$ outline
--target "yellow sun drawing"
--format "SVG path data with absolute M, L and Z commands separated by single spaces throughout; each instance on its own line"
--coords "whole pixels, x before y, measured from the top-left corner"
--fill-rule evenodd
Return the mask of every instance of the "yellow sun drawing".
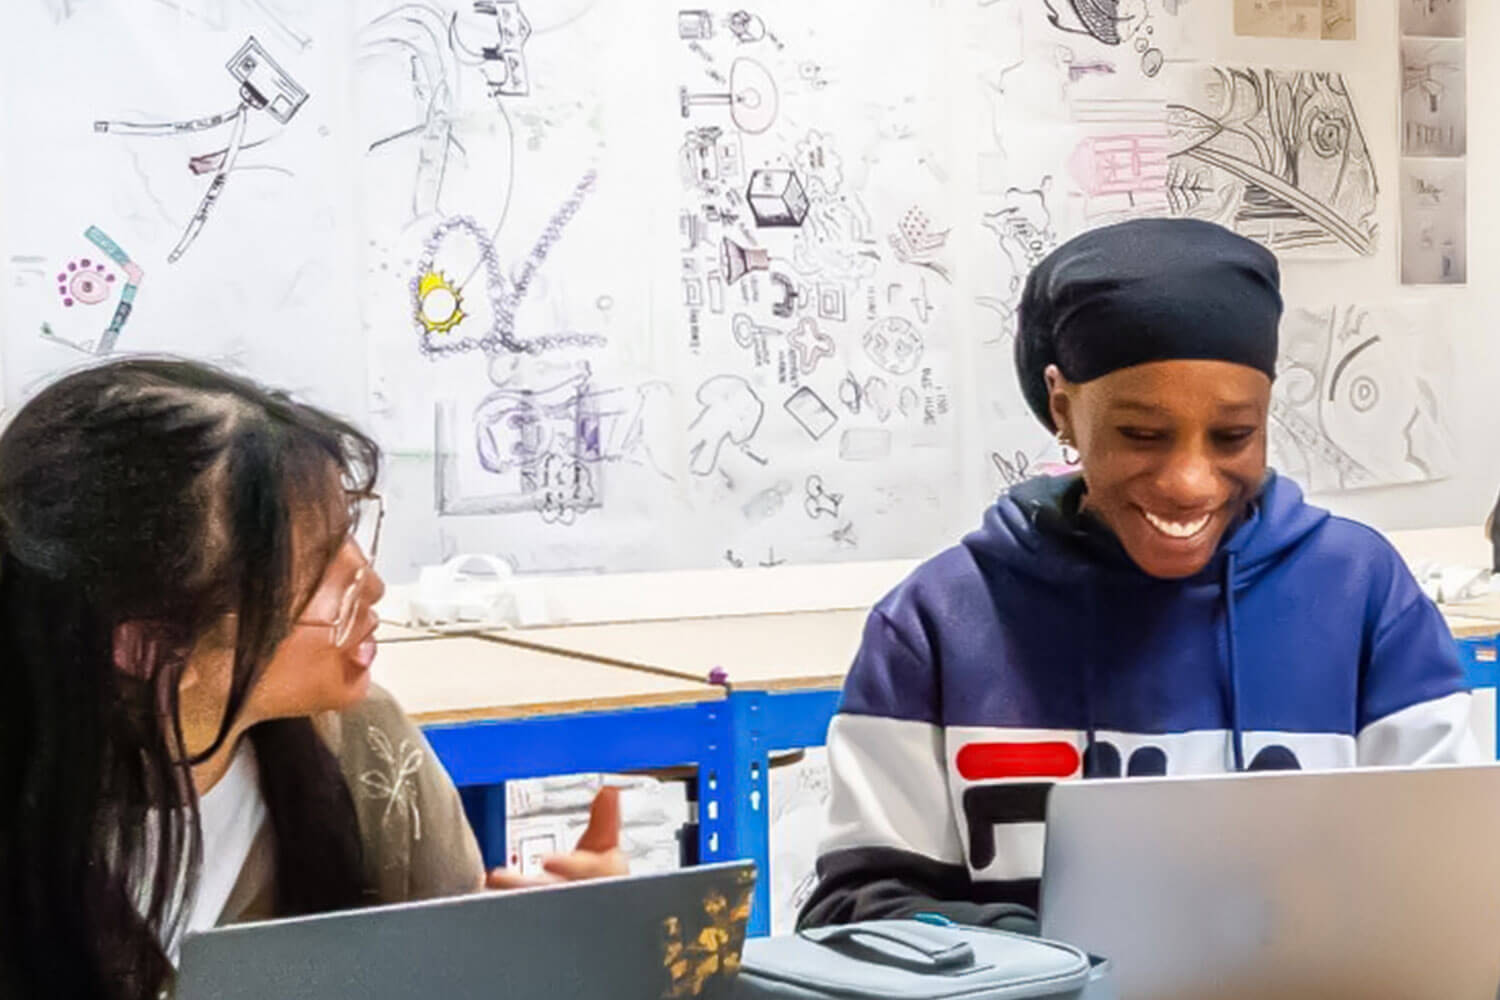
M 417 293 L 418 301 L 417 319 L 429 333 L 446 333 L 454 329 L 466 316 L 461 307 L 462 301 L 460 292 L 439 272 L 429 271 L 419 278 Z

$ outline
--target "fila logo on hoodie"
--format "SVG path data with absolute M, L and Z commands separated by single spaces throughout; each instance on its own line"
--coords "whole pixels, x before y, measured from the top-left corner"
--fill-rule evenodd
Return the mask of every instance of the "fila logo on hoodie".
M 1230 735 L 1225 729 L 1171 734 L 1096 733 L 1091 749 L 1082 731 L 953 728 L 945 735 L 951 748 L 949 774 L 968 869 L 978 878 L 1008 880 L 1040 876 L 1046 792 L 1056 780 L 1221 773 L 1225 771 Z M 1323 769 L 1353 766 L 1355 741 L 1342 735 L 1307 733 L 1246 733 L 1247 770 Z

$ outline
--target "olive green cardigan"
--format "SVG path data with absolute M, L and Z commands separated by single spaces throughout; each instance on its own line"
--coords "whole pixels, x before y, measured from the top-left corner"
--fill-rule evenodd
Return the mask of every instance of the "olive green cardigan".
M 337 757 L 355 803 L 363 844 L 366 887 L 374 903 L 389 903 L 475 892 L 483 885 L 484 873 L 480 852 L 454 786 L 425 738 L 388 693 L 373 686 L 369 697 L 355 707 L 314 719 L 319 732 Z M 275 917 L 272 831 L 268 823 L 260 832 L 218 921 L 219 925 Z

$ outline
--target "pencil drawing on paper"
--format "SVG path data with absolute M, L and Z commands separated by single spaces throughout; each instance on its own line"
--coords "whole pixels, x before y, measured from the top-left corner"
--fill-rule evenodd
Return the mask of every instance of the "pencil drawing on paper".
M 866 330 L 862 342 L 867 359 L 889 374 L 899 376 L 913 372 L 920 361 L 924 348 L 924 340 L 910 321 L 900 316 L 889 316 L 878 320 Z
M 795 391 L 783 404 L 786 411 L 806 433 L 812 440 L 819 440 L 839 422 L 838 416 L 814 389 L 804 385 Z
M 1440 40 L 1405 38 L 1401 42 L 1403 76 L 1401 109 L 1402 125 L 1402 154 L 1408 156 L 1458 157 L 1466 154 L 1466 123 L 1465 44 L 1462 40 Z
M 518 0 L 476 0 L 468 17 L 429 4 L 404 3 L 366 22 L 359 35 L 359 58 L 367 63 L 393 56 L 404 66 L 409 100 L 397 101 L 397 122 L 383 126 L 367 143 L 367 154 L 405 153 L 412 157 L 411 217 L 415 220 L 443 213 L 443 197 L 451 169 L 468 165 L 469 151 L 459 132 L 468 109 L 461 105 L 467 73 L 482 83 L 500 125 L 505 127 L 510 143 L 511 175 L 514 171 L 514 132 L 505 104 L 532 93 L 532 82 L 525 50 L 533 30 Z
M 1310 255 L 1373 255 L 1377 248 L 1377 177 L 1354 104 L 1341 74 L 1222 68 L 1210 68 L 1201 73 L 1193 102 L 1168 106 L 1168 123 L 1173 171 L 1167 189 L 1173 213 L 1218 222 L 1278 252 L 1299 252 Z
M 474 410 L 469 429 L 477 468 L 468 468 L 456 406 L 440 403 L 436 411 L 439 513 L 449 515 L 497 514 L 534 511 L 549 523 L 572 524 L 579 515 L 602 504 L 603 468 L 628 462 L 666 481 L 673 478 L 669 443 L 664 436 L 670 426 L 671 388 L 659 379 L 632 386 L 600 386 L 586 361 L 578 363 L 570 373 L 545 383 L 538 375 L 504 377 Z
M 767 131 L 776 119 L 779 107 L 779 93 L 775 78 L 765 66 L 752 58 L 742 57 L 734 60 L 730 67 L 726 89 L 718 92 L 690 92 L 687 86 L 679 88 L 679 108 L 682 119 L 691 118 L 700 108 L 724 106 L 729 109 L 729 117 L 736 128 L 745 134 L 754 135 Z
M 1466 0 L 1397 0 L 1400 13 L 1400 30 L 1402 35 L 1414 36 L 1459 38 L 1466 34 Z
M 1377 311 L 1360 306 L 1291 310 L 1285 319 L 1272 399 L 1270 448 L 1272 464 L 1316 494 L 1437 479 L 1450 475 L 1456 464 L 1451 434 L 1443 419 L 1444 373 L 1424 365 L 1419 336 L 1393 311 Z
M 1165 8 L 1175 13 L 1180 0 L 1043 0 L 1048 21 L 1053 27 L 1065 33 L 1087 36 L 1107 46 L 1133 49 L 1139 56 L 1138 65 L 1143 76 L 1155 77 L 1165 64 L 1165 54 L 1154 42 L 1155 29 L 1154 20 L 1157 9 Z
M 999 278 L 997 293 L 978 297 L 977 304 L 998 314 L 1001 323 L 995 336 L 985 338 L 985 343 L 996 343 L 1014 334 L 1016 314 L 1025 277 L 1059 243 L 1048 204 L 1052 178 L 1048 174 L 1036 187 L 1027 189 L 1011 187 L 1005 193 L 998 208 L 984 213 L 982 223 L 998 243 L 1003 255 L 1004 270 Z
M 1234 0 L 1234 29 L 1236 34 L 1247 36 L 1290 38 L 1305 40 L 1354 40 L 1356 32 L 1356 0 Z
M 804 509 L 808 517 L 815 519 L 826 516 L 837 519 L 845 495 L 828 490 L 821 476 L 813 473 L 806 481 L 805 488 Z
M 1130 126 L 1120 123 L 1099 134 L 1085 136 L 1074 149 L 1068 163 L 1069 173 L 1082 195 L 1085 216 L 1093 223 L 1102 224 L 1146 213 L 1162 214 L 1168 210 L 1168 192 L 1182 180 L 1169 159 L 1170 149 L 1162 112 L 1154 121 L 1145 121 Z
M 228 138 L 223 147 L 191 157 L 187 166 L 194 175 L 210 174 L 210 180 L 190 220 L 167 257 L 170 263 L 180 259 L 198 238 L 220 198 L 231 174 L 236 170 L 242 152 L 270 141 L 274 134 L 246 140 L 251 115 L 262 113 L 281 128 L 289 124 L 308 100 L 310 94 L 277 63 L 257 39 L 251 35 L 226 63 L 226 68 L 238 85 L 238 103 L 232 108 L 198 118 L 169 121 L 95 120 L 94 132 L 127 136 L 170 137 L 229 128 Z
M 475 351 L 494 353 L 532 353 L 564 346 L 601 346 L 605 341 L 602 335 L 584 330 L 545 334 L 523 339 L 515 335 L 516 318 L 546 260 L 593 189 L 597 175 L 591 169 L 577 184 L 566 201 L 558 208 L 524 260 L 507 278 L 490 233 L 471 217 L 455 216 L 442 220 L 430 233 L 409 283 L 410 313 L 420 352 L 434 358 Z M 473 310 L 465 310 L 465 287 L 449 276 L 458 273 L 482 275 L 489 323 L 471 332 L 465 324 Z M 466 237 L 472 252 L 460 257 L 448 244 Z M 444 260 L 454 261 L 451 267 L 443 267 Z
M 1402 160 L 1401 171 L 1401 278 L 1403 284 L 1464 284 L 1467 279 L 1467 210 L 1465 161 L 1461 159 Z
M 727 446 L 745 448 L 759 429 L 766 408 L 747 380 L 738 376 L 725 374 L 712 377 L 703 382 L 695 395 L 700 410 L 688 427 L 688 449 L 690 469 L 695 476 L 709 476 L 719 469 L 722 454 Z

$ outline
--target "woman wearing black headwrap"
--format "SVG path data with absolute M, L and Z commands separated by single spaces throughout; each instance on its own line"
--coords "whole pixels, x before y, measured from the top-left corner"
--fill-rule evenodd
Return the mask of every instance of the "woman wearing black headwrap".
M 965 923 L 1025 929 L 1034 926 L 1046 785 L 1064 778 L 1442 762 L 1479 759 L 1468 724 L 1469 700 L 1455 646 L 1439 614 L 1389 545 L 1374 531 L 1306 504 L 1295 484 L 1266 469 L 1266 442 L 1281 304 L 1277 263 L 1266 250 L 1218 226 L 1194 221 L 1140 220 L 1089 232 L 1058 248 L 1030 274 L 1021 303 L 1016 359 L 1023 392 L 1039 419 L 1080 456 L 1081 474 L 1023 482 L 996 501 L 979 530 L 921 567 L 873 610 L 828 738 L 833 787 L 829 833 L 818 862 L 820 882 L 801 914 L 805 926 L 936 912 Z

